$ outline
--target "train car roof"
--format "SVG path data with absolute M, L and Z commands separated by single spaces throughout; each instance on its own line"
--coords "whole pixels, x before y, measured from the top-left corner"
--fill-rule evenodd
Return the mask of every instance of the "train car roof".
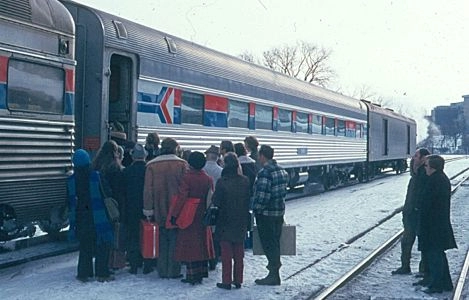
M 285 75 L 235 57 L 194 43 L 160 31 L 84 5 L 68 0 L 61 0 L 62 2 L 71 4 L 88 9 L 98 16 L 103 25 L 106 44 L 117 49 L 131 49 L 140 55 L 141 59 L 156 60 L 160 63 L 164 63 L 223 78 L 230 81 L 263 88 L 304 99 L 328 106 L 338 107 L 349 111 L 353 111 L 358 115 L 366 115 L 365 109 L 359 100 L 308 83 Z M 127 34 L 125 38 L 119 38 L 116 21 L 122 24 L 118 26 L 124 26 Z M 170 53 L 167 39 L 171 39 L 177 49 L 177 53 Z M 302 105 L 287 99 L 280 100 L 283 104 L 300 106 Z
M 379 105 L 366 100 L 360 100 L 367 106 L 370 111 L 370 112 L 380 114 L 389 117 L 412 123 L 417 123 L 413 119 L 402 115 L 389 108 L 384 108 Z
M 75 30 L 75 25 L 72 17 L 68 10 L 57 0 L 7 0 L 9 1 L 2 0 L 0 3 L 0 15 L 12 19 L 22 21 L 26 23 L 44 27 L 67 34 L 74 34 Z

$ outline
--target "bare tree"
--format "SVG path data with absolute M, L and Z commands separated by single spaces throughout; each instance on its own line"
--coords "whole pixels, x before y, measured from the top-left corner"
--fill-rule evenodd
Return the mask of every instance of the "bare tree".
M 256 60 L 253 54 L 247 50 L 242 53 L 243 54 L 238 55 L 239 58 L 252 63 L 256 63 Z
M 294 46 L 289 45 L 279 46 L 263 52 L 264 65 L 271 69 L 302 80 L 310 83 L 314 83 L 325 87 L 327 84 L 335 75 L 334 71 L 327 65 L 328 60 L 331 54 L 331 50 L 304 41 L 300 41 Z

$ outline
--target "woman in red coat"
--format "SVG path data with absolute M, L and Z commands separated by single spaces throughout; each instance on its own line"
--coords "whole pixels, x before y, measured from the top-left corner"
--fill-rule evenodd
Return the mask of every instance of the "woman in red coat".
M 203 225 L 203 218 L 207 205 L 207 196 L 209 191 L 213 185 L 211 177 L 206 174 L 202 169 L 206 161 L 204 154 L 196 151 L 190 154 L 188 161 L 190 168 L 188 172 L 183 176 L 179 191 L 179 196 L 174 208 L 171 221 L 174 225 L 186 201 L 190 198 L 199 198 L 200 202 L 196 209 L 195 215 L 192 223 L 186 229 L 179 229 L 177 239 L 174 260 L 186 263 L 186 278 L 180 280 L 185 283 L 198 284 L 202 283 L 203 277 L 208 277 L 208 260 L 214 258 L 213 244 L 211 240 L 211 235 L 210 228 Z

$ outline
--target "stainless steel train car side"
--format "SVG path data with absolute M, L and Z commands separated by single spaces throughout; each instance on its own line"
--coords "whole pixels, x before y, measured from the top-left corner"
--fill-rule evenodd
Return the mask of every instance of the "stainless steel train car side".
M 229 139 L 240 143 L 247 135 L 255 135 L 261 143 L 271 144 L 275 149 L 279 163 L 294 173 L 309 172 L 308 168 L 327 168 L 331 165 L 346 165 L 350 167 L 366 160 L 366 127 L 367 117 L 366 106 L 358 100 L 335 93 L 261 67 L 115 16 L 66 0 L 62 0 L 73 16 L 77 27 L 77 82 L 76 103 L 77 145 L 94 153 L 108 137 L 111 120 L 122 123 L 129 140 L 143 142 L 147 133 L 157 131 L 163 138 L 167 136 L 176 138 L 184 149 L 204 150 L 212 144 L 219 144 L 222 139 Z M 291 130 L 260 129 L 256 127 L 254 110 L 262 106 L 270 107 L 274 111 L 287 111 L 293 114 L 305 116 L 314 115 L 349 124 L 353 135 L 344 135 L 313 133 L 311 129 L 300 133 L 293 125 Z M 243 118 L 244 126 L 230 126 L 230 118 L 234 117 L 231 108 L 232 102 L 246 107 L 247 111 Z M 180 99 L 202 99 L 202 107 L 196 109 Z M 200 122 L 184 122 L 183 117 L 192 113 L 200 117 Z M 224 107 L 217 111 L 217 104 Z
M 389 109 L 383 108 L 367 101 L 362 101 L 367 105 L 368 113 L 368 156 L 367 161 L 370 175 L 372 175 L 380 170 L 387 168 L 392 168 L 398 173 L 407 170 L 407 158 L 413 155 L 416 148 L 416 122 L 412 119 L 403 116 Z
M 26 0 L 0 1 L 0 204 L 3 210 L 7 207 L 12 208 L 17 218 L 17 225 L 32 221 L 45 221 L 45 229 L 58 228 L 66 221 L 58 216 L 60 210 L 63 215 L 66 205 L 66 188 L 65 181 L 67 173 L 71 168 L 71 155 L 74 147 L 73 138 L 74 118 L 73 114 L 74 56 L 74 23 L 69 12 L 57 0 L 32 1 Z M 14 238 L 18 231 L 11 225 L 1 224 L 0 239 Z M 51 218 L 58 222 L 52 223 Z M 52 218 L 51 211 L 55 214 Z

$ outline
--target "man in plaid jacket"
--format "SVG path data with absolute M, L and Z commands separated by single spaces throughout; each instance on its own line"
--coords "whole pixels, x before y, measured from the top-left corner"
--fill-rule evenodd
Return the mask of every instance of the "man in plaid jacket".
M 259 151 L 259 160 L 262 164 L 263 168 L 258 172 L 254 187 L 252 208 L 255 215 L 260 240 L 268 261 L 267 269 L 269 270 L 269 274 L 264 279 L 256 279 L 255 283 L 261 285 L 280 285 L 280 281 L 279 270 L 281 266 L 280 255 L 280 238 L 284 219 L 286 190 L 288 183 L 288 173 L 281 167 L 277 163 L 273 158 L 274 150 L 271 146 L 262 145 Z

